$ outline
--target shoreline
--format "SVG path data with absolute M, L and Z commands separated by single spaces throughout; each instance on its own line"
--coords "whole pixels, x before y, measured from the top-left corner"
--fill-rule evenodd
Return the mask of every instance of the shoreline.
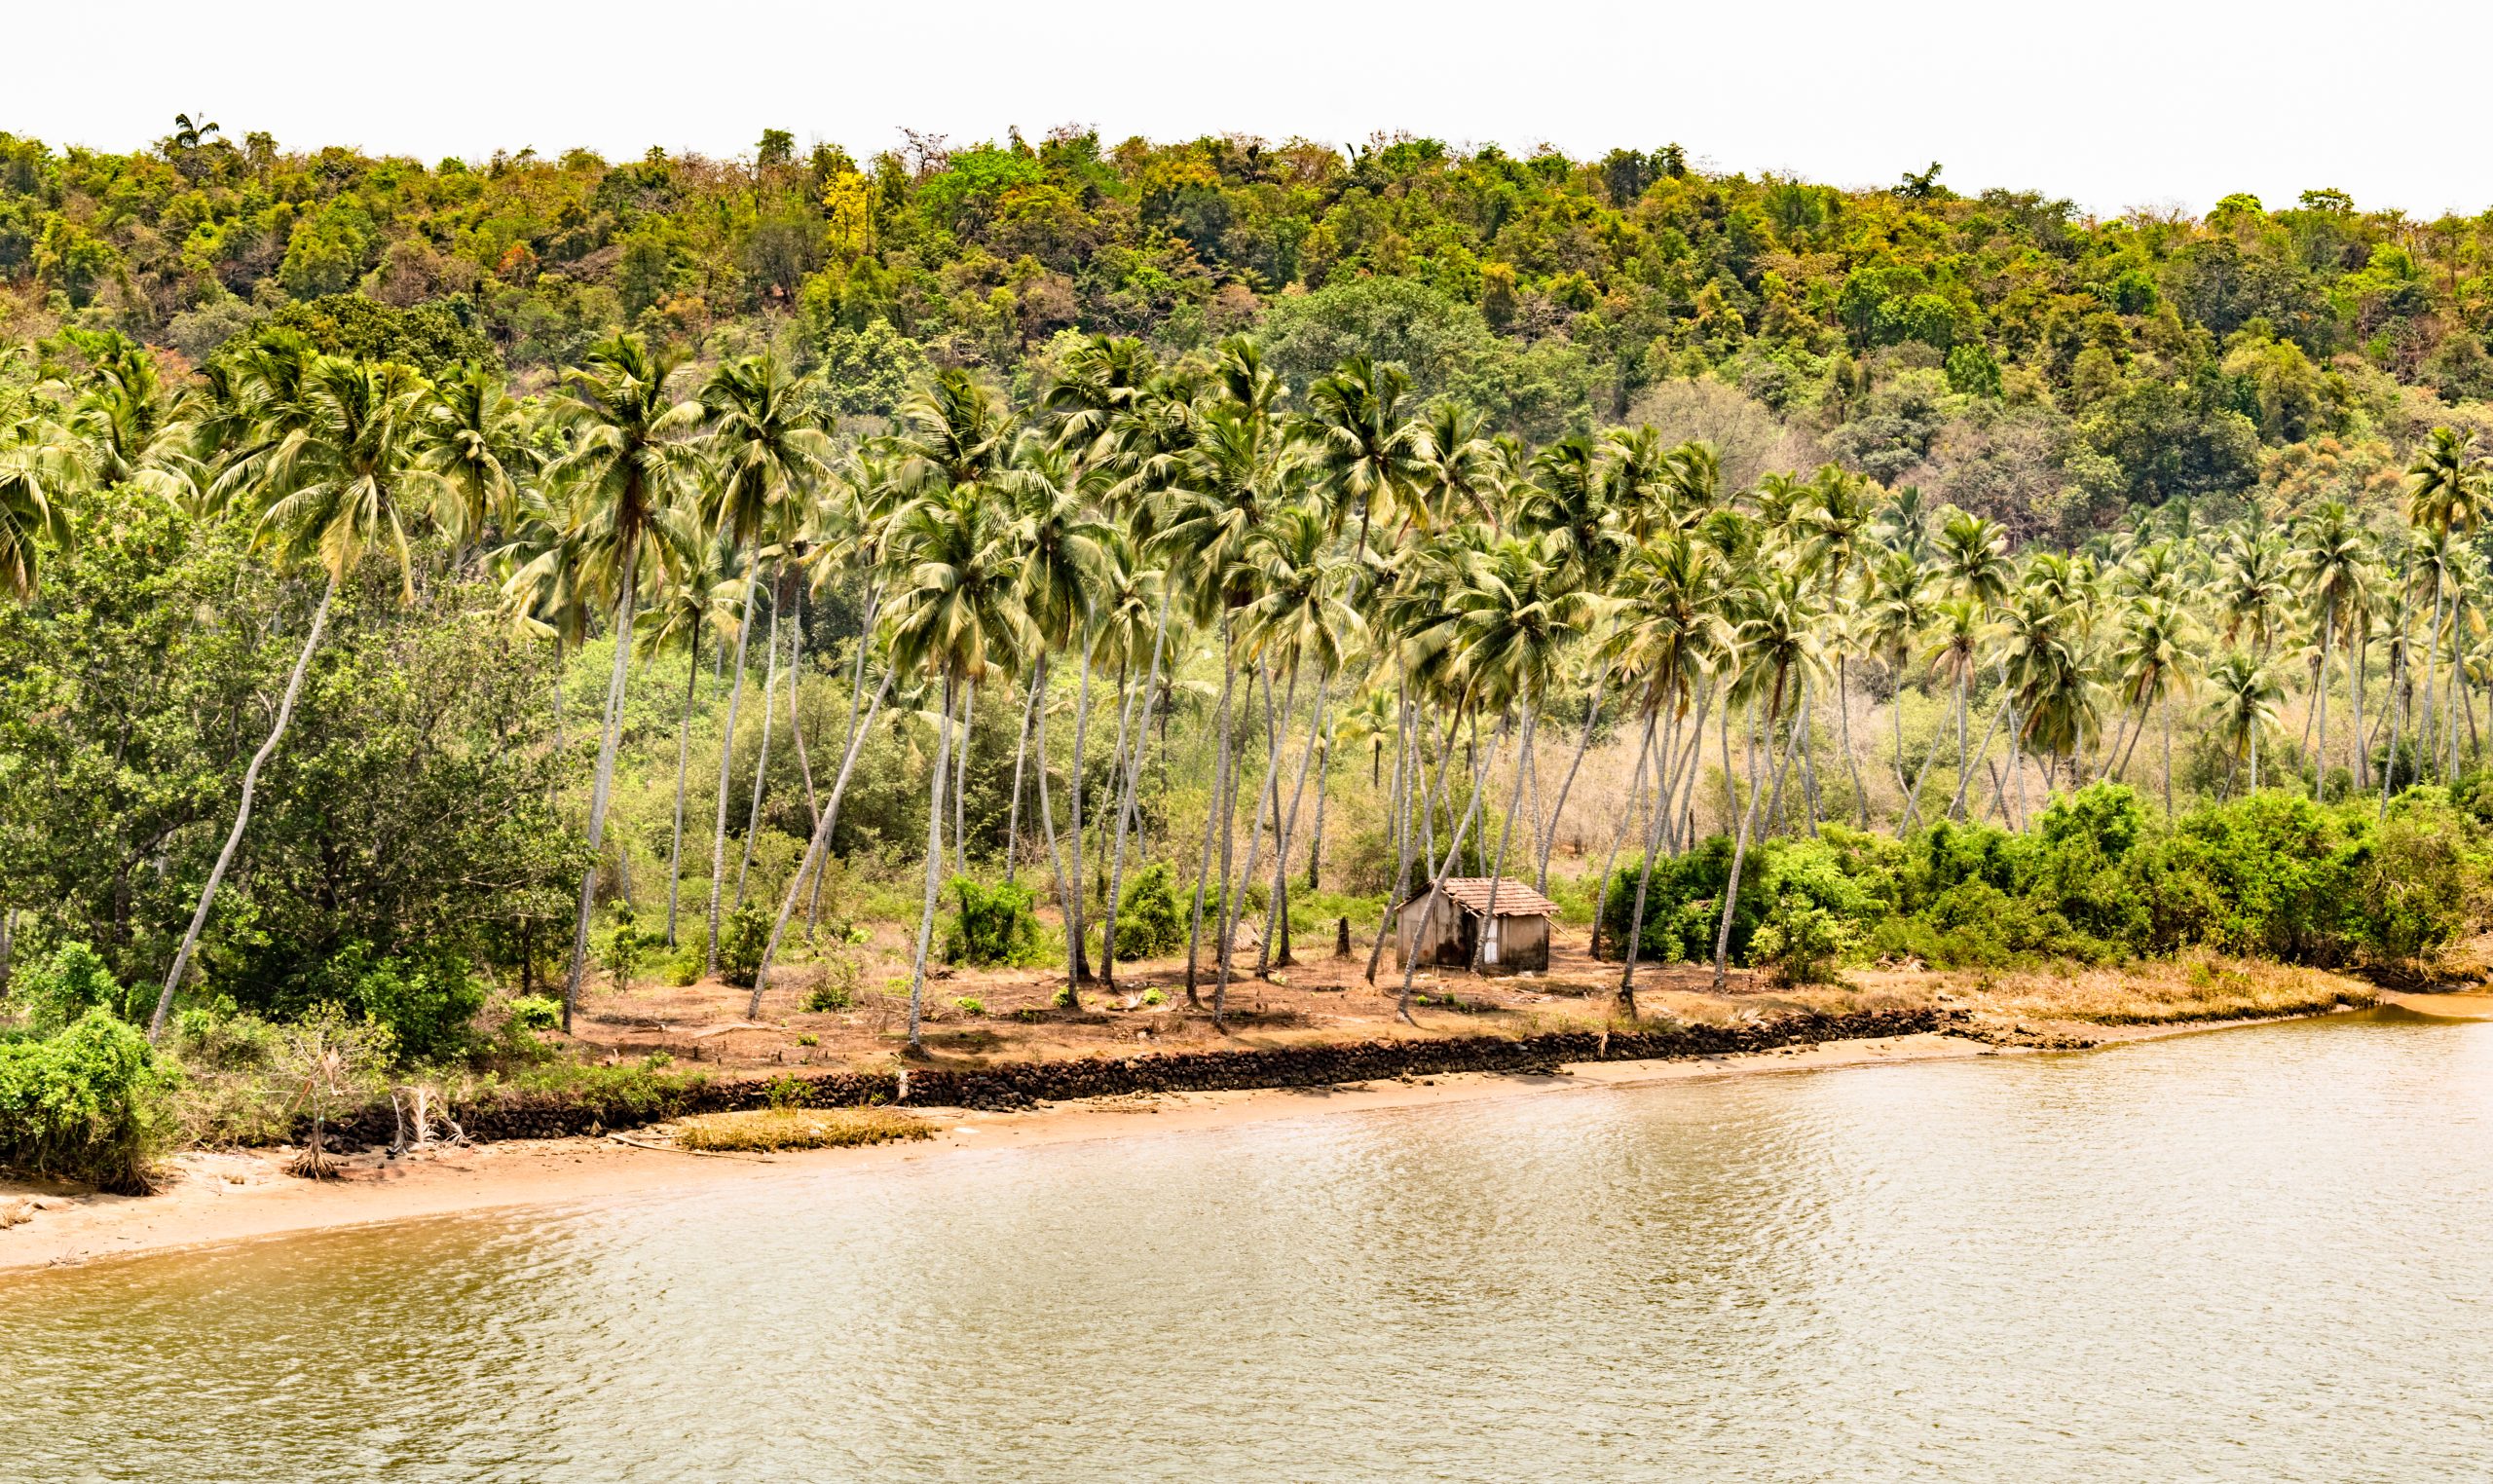
M 1453 1071 L 1345 1084 L 1112 1094 L 1006 1110 L 926 1107 L 937 1133 L 929 1140 L 763 1155 L 701 1155 L 610 1136 L 499 1140 L 385 1163 L 372 1153 L 347 1159 L 345 1179 L 311 1183 L 282 1173 L 283 1150 L 184 1153 L 167 1160 L 167 1179 L 156 1195 L 120 1198 L 25 1181 L 0 1185 L 0 1212 L 16 1207 L 20 1223 L 0 1229 L 0 1279 L 56 1268 L 223 1246 L 271 1238 L 489 1211 L 574 1205 L 903 1164 L 979 1148 L 1031 1148 L 1153 1132 L 1196 1132 L 1320 1113 L 1379 1110 L 1758 1074 L 2073 1050 L 2056 1045 L 1999 1045 L 1936 1030 L 1898 1035 L 1814 1042 L 1706 1056 L 1562 1063 L 1554 1069 Z M 2090 1028 L 2102 1048 L 2341 1012 Z M 2470 996 L 2483 1002 L 2451 1019 L 2493 1019 L 2493 996 Z

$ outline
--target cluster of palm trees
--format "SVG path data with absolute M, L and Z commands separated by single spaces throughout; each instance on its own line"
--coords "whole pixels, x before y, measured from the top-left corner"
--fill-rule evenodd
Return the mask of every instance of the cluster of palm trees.
M 722 748 L 713 825 L 706 957 L 718 968 L 723 903 L 744 901 L 781 684 L 813 831 L 772 920 L 752 1011 L 807 886 L 818 897 L 842 798 L 873 722 L 889 705 L 934 732 L 909 1024 L 913 1046 L 943 879 L 969 867 L 964 798 L 972 723 L 982 692 L 1020 713 L 1003 870 L 1017 872 L 1028 802 L 1066 924 L 1065 998 L 1114 978 L 1121 885 L 1145 851 L 1144 757 L 1202 674 L 1211 778 L 1200 837 L 1160 844 L 1191 875 L 1186 992 L 1223 1017 L 1251 883 L 1266 888 L 1254 973 L 1288 962 L 1292 854 L 1319 855 L 1332 751 L 1363 748 L 1384 804 L 1398 903 L 1465 867 L 1547 881 L 1552 842 L 1588 749 L 1614 723 L 1635 750 L 1595 889 L 1602 899 L 1631 843 L 1639 866 L 1619 984 L 1630 1010 L 1653 864 L 1698 843 L 1698 805 L 1732 844 L 1712 956 L 1721 982 L 1743 871 L 1759 834 L 1991 815 L 2023 829 L 2030 798 L 2127 770 L 2152 725 L 2169 812 L 2175 730 L 2203 716 L 2223 743 L 2224 789 L 2253 788 L 2291 676 L 2309 698 L 2297 761 L 2319 790 L 2340 757 L 2357 790 L 2457 774 L 2493 659 L 2479 645 L 2487 573 L 2472 541 L 2491 482 L 2466 436 L 2439 429 L 2416 459 L 2408 521 L 2376 531 L 2340 502 L 2211 531 L 2157 516 L 2080 552 L 2012 552 L 1999 525 L 1833 466 L 1727 490 L 1713 449 L 1638 427 L 1523 447 L 1455 400 L 1417 398 L 1400 367 L 1353 358 L 1293 396 L 1246 337 L 1167 363 L 1136 341 L 1096 336 L 1069 352 L 1027 410 L 959 370 L 931 376 L 884 436 L 836 437 L 814 383 L 761 355 L 694 372 L 635 335 L 599 342 L 548 395 L 524 404 L 482 369 L 427 380 L 402 366 L 338 359 L 279 333 L 171 390 L 135 347 L 101 347 L 85 378 L 0 408 L 0 582 L 24 597 L 79 486 L 121 481 L 201 506 L 249 500 L 273 554 L 311 565 L 323 584 L 301 653 L 160 996 L 159 1028 L 245 830 L 260 769 L 281 741 L 340 582 L 370 551 L 384 553 L 412 592 L 420 534 L 497 579 L 513 627 L 561 648 L 615 638 L 585 830 L 592 861 L 603 852 L 632 656 L 678 645 L 691 652 L 680 732 L 666 935 L 676 938 L 692 714 L 702 637 L 734 649 L 726 725 L 734 738 L 754 636 L 764 635 L 762 741 L 734 893 L 726 885 L 732 747 Z M 847 660 L 847 723 L 822 795 L 796 701 L 805 626 L 779 618 L 828 589 L 854 603 L 866 634 Z M 568 1022 L 586 965 L 599 867 L 581 879 L 564 1009 Z M 1937 735 L 1908 746 L 1902 690 L 1917 684 L 1944 702 Z M 1047 716 L 1060 686 L 1072 690 L 1071 759 L 1051 764 Z M 1542 724 L 1559 717 L 1575 734 L 1544 766 Z M 2388 702 L 2364 724 L 2379 648 Z M 1934 797 L 1932 768 L 1953 754 L 1953 787 Z

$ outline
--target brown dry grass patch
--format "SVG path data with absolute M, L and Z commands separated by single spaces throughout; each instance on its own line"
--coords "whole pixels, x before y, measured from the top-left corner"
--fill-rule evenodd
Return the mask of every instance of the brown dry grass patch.
M 768 1152 L 830 1147 L 852 1147 L 933 1137 L 934 1128 L 916 1117 L 888 1108 L 771 1109 L 702 1115 L 687 1118 L 674 1129 L 679 1147 L 709 1152 Z
M 2140 962 L 2108 969 L 2077 969 L 2062 974 L 2039 973 L 2011 975 L 1977 988 L 1984 1007 L 2006 1014 L 2110 1025 L 2231 1020 L 2322 1013 L 2342 1005 L 2363 1007 L 2378 1003 L 2375 990 L 2357 981 L 2322 970 L 2201 955 L 2168 962 Z

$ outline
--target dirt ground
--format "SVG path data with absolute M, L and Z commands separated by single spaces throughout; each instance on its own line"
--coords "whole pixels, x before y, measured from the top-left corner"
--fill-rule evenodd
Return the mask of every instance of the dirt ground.
M 1065 980 L 1060 969 L 958 970 L 932 965 L 923 998 L 925 1042 L 935 1061 L 954 1064 L 1397 1036 L 1454 1036 L 1601 1025 L 1613 1016 L 1619 966 L 1589 957 L 1587 930 L 1560 930 L 1547 973 L 1495 976 L 1424 969 L 1415 979 L 1414 1027 L 1395 1016 L 1401 979 L 1390 946 L 1373 987 L 1365 981 L 1365 943 L 1348 958 L 1332 957 L 1333 942 L 1260 980 L 1251 975 L 1251 960 L 1234 967 L 1219 1028 L 1212 1023 L 1213 963 L 1199 974 L 1199 1005 L 1188 1004 L 1183 957 L 1118 965 L 1114 991 L 1099 983 L 1084 985 L 1080 1010 L 1055 1006 Z M 751 991 L 709 981 L 684 987 L 643 981 L 623 991 L 608 983 L 585 987 L 574 1032 L 578 1054 L 595 1060 L 624 1060 L 655 1054 L 730 1068 L 881 1063 L 907 1044 L 907 983 L 868 983 L 845 1011 L 806 1011 L 803 1004 L 828 976 L 822 964 L 800 964 L 774 970 L 759 1020 L 745 1017 Z M 1731 973 L 1727 995 L 1710 994 L 1710 970 L 1648 965 L 1638 969 L 1639 1011 L 1705 1020 L 1860 1004 L 1861 990 L 1772 991 L 1746 970 Z

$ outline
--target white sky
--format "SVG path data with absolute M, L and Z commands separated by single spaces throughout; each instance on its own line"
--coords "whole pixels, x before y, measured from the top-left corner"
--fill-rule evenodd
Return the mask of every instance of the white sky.
M 853 6 L 750 0 L 363 4 L 279 0 L 224 8 L 128 0 L 118 6 L 26 5 L 9 19 L 10 81 L 0 93 L 0 130 L 122 150 L 161 137 L 174 112 L 203 107 L 232 134 L 267 129 L 286 147 L 338 143 L 427 158 L 580 145 L 624 158 L 656 144 L 726 156 L 748 151 L 765 125 L 867 152 L 898 142 L 903 125 L 966 142 L 1070 122 L 1164 139 L 1229 130 L 1344 142 L 1389 128 L 1524 151 L 1544 139 L 1576 155 L 1677 141 L 1714 167 L 1879 186 L 1938 159 L 1953 188 L 2033 187 L 2107 214 L 2138 206 L 2206 208 L 2226 192 L 2248 189 L 2275 206 L 2322 184 L 2420 214 L 2493 207 L 2493 158 L 2476 73 L 2493 36 L 2493 6 L 2112 0 L 2052 7 L 1959 0 L 1677 4 L 1571 0 L 1454 0 L 1433 7 L 1288 0 L 1238 6 L 1123 0 Z

